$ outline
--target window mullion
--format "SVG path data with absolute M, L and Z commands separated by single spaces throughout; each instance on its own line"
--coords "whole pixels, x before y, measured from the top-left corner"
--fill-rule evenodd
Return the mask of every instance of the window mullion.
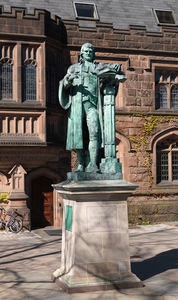
M 22 100 L 22 85 L 21 87 L 22 77 L 21 70 L 22 66 L 22 62 L 21 58 L 22 52 L 21 47 L 21 43 L 17 43 L 16 47 L 15 56 L 15 60 L 14 58 L 15 63 L 14 74 L 14 81 L 15 87 L 14 91 L 15 91 L 14 99 L 17 99 L 17 102 L 21 102 Z
M 167 86 L 167 90 L 168 100 L 168 109 L 171 109 L 171 85 L 170 82 Z
M 172 182 L 172 180 L 173 176 L 171 175 L 173 175 L 172 172 L 172 152 L 171 150 L 168 154 L 168 181 L 171 182 Z

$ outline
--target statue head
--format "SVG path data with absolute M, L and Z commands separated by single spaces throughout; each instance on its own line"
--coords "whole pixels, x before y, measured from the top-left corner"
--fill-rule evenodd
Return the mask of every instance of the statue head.
M 95 54 L 94 46 L 90 43 L 86 43 L 84 44 L 83 44 L 81 48 L 81 52 L 80 56 L 81 60 L 86 61 L 84 60 L 89 61 L 93 62 L 92 61 L 94 60 Z

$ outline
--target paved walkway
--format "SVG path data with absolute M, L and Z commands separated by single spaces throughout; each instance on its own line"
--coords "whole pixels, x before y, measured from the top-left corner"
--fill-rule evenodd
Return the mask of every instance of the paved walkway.
M 133 229 L 129 229 L 130 239 L 130 248 L 132 267 L 133 272 L 144 282 L 145 287 L 141 288 L 115 291 L 96 292 L 68 295 L 60 291 L 58 286 L 51 281 L 51 275 L 55 269 L 59 267 L 60 263 L 61 231 L 51 227 L 30 232 L 26 231 L 18 234 L 0 232 L 0 299 L 21 300 L 90 300 L 127 300 L 173 300 L 178 299 L 178 223 L 165 224 L 142 226 Z

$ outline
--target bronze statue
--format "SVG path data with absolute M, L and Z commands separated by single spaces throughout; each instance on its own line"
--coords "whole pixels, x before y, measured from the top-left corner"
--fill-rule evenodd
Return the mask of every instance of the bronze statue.
M 124 81 L 125 79 L 124 73 L 121 70 L 121 65 L 117 64 L 106 64 L 94 61 L 95 55 L 94 46 L 89 43 L 84 43 L 81 48 L 81 53 L 79 63 L 72 65 L 68 68 L 67 73 L 64 78 L 60 81 L 59 88 L 59 101 L 62 107 L 69 110 L 68 124 L 66 148 L 68 150 L 75 150 L 77 154 L 78 164 L 77 168 L 75 172 L 85 171 L 86 172 L 97 172 L 98 168 L 97 161 L 99 148 L 104 147 L 105 142 L 104 139 L 102 103 L 103 99 L 103 92 L 106 86 L 112 89 L 118 86 L 119 81 Z M 86 149 L 88 150 L 89 156 L 89 160 L 87 163 L 86 154 Z

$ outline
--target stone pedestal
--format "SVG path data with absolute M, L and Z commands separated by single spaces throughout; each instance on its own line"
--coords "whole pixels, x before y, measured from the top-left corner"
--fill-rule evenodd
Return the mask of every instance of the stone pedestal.
M 122 180 L 92 180 L 94 181 L 64 182 L 60 184 L 54 185 L 54 189 L 62 196 L 64 205 L 63 216 L 62 250 L 61 267 L 54 272 L 53 276 L 66 292 L 81 292 L 83 291 L 119 288 L 139 287 L 143 285 L 138 278 L 131 272 L 130 263 L 128 227 L 127 204 L 127 198 L 136 187 L 136 186 L 128 183 Z

